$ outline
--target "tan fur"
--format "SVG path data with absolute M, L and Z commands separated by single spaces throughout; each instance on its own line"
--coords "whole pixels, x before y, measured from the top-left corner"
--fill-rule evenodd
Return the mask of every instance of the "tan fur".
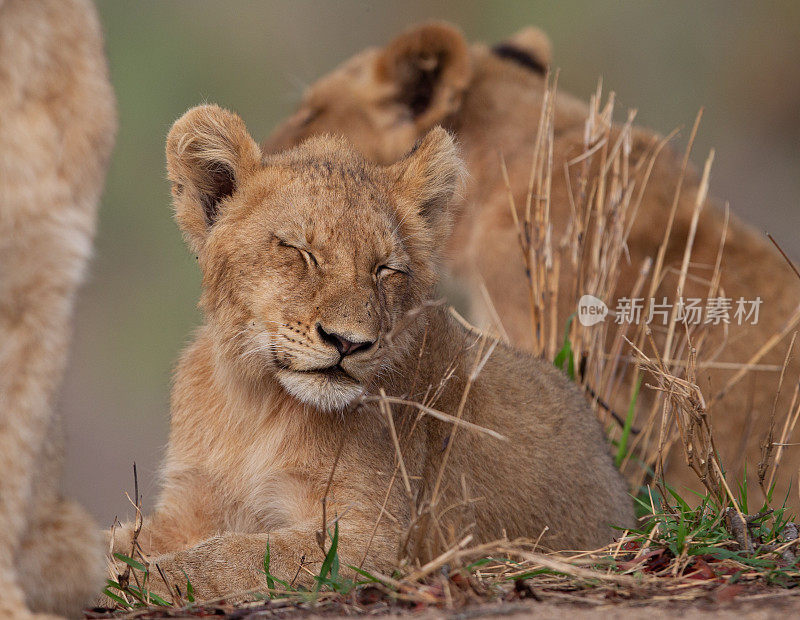
M 464 200 L 460 204 L 449 249 L 451 273 L 471 290 L 470 318 L 480 324 L 489 324 L 489 313 L 479 287 L 484 282 L 504 327 L 514 345 L 532 347 L 526 277 L 497 153 L 504 154 L 517 203 L 524 204 L 544 89 L 544 75 L 476 44 L 468 49 L 457 29 L 438 23 L 414 27 L 381 49 L 366 49 L 309 88 L 297 112 L 276 129 L 263 146 L 266 151 L 284 149 L 316 134 L 331 133 L 348 137 L 368 159 L 387 164 L 396 160 L 433 124 L 440 123 L 453 132 L 461 144 L 471 178 Z M 744 363 L 785 324 L 800 299 L 800 283 L 763 235 L 732 216 L 722 266 L 722 287 L 726 297 L 764 300 L 758 327 L 731 325 L 726 346 L 718 361 Z M 741 474 L 741 457 L 746 455 L 752 480 L 779 381 L 777 372 L 744 381 L 714 408 L 713 424 L 717 446 L 728 469 Z M 645 257 L 654 256 L 663 237 L 681 166 L 678 155 L 665 148 L 654 167 L 629 243 L 631 263 L 624 266 L 617 297 L 627 296 Z M 583 151 L 584 122 L 589 112 L 586 104 L 563 92 L 557 95 L 551 211 L 557 233 L 564 230 L 570 211 L 563 164 Z M 702 214 L 692 257 L 694 275 L 707 279 L 714 264 L 723 226 L 723 213 L 716 203 L 708 202 Z M 665 264 L 679 269 L 698 186 L 698 176 L 690 169 L 682 194 Z M 546 67 L 550 62 L 550 46 L 542 32 L 527 28 L 507 42 Z M 800 466 L 800 448 L 785 449 L 775 497 L 784 497 Z M 733 371 L 705 370 L 698 373 L 698 383 L 708 396 L 717 393 L 733 375 Z M 698 481 L 677 452 L 667 468 L 669 481 L 697 487 Z M 634 160 L 652 146 L 660 137 L 644 129 L 635 129 L 632 147 Z M 444 111 L 438 114 L 412 111 L 406 103 L 409 92 L 430 93 L 430 110 Z M 706 359 L 716 352 L 724 337 L 719 329 L 703 344 Z M 707 298 L 708 285 L 690 282 L 684 296 Z M 394 74 L 417 77 L 403 81 L 389 77 L 380 69 L 386 65 L 412 67 Z M 657 295 L 674 295 L 677 280 L 673 272 Z M 784 344 L 761 362 L 781 365 L 785 351 Z M 776 411 L 785 416 L 793 389 L 786 389 Z M 800 372 L 800 358 L 795 356 L 786 378 L 794 382 Z M 559 325 L 576 309 L 561 304 Z M 562 282 L 573 283 L 572 270 L 563 268 Z M 448 65 L 458 65 L 457 79 L 449 79 Z M 444 94 L 459 105 L 441 105 L 439 100 Z M 797 490 L 793 485 L 789 503 L 796 506 Z M 412 71 L 427 61 L 428 74 Z M 626 397 L 616 404 L 621 411 L 627 407 Z M 428 49 L 412 46 L 423 39 Z
M 114 101 L 103 53 L 101 31 L 93 5 L 79 0 L 6 0 L 0 4 L 0 244 L 0 617 L 25 618 L 35 611 L 75 615 L 100 587 L 103 567 L 100 534 L 85 511 L 59 496 L 62 430 L 52 407 L 67 356 L 73 300 L 91 249 L 97 207 L 115 131 Z
M 199 596 L 210 597 L 266 586 L 261 563 L 269 540 L 272 574 L 287 581 L 296 576 L 302 556 L 317 571 L 322 557 L 316 540 L 325 488 L 339 445 L 343 447 L 327 501 L 328 527 L 339 516 L 341 562 L 389 572 L 402 555 L 426 559 L 452 543 L 472 521 L 476 540 L 541 535 L 548 547 L 593 547 L 612 540 L 612 525 L 629 526 L 633 510 L 624 483 L 612 464 L 600 428 L 581 393 L 551 365 L 498 343 L 469 390 L 462 419 L 503 434 L 507 442 L 417 413 L 414 408 L 394 406 L 391 415 L 400 440 L 415 512 L 431 503 L 442 527 L 440 536 L 424 521 L 412 523 L 412 508 L 399 475 L 391 486 L 397 455 L 384 414 L 372 398 L 378 393 L 421 400 L 439 390 L 434 408 L 455 416 L 477 356 L 493 344 L 460 324 L 441 305 L 426 305 L 437 280 L 438 251 L 449 234 L 449 204 L 463 172 L 452 139 L 442 128 L 434 129 L 411 153 L 389 168 L 367 163 L 343 139 L 315 138 L 288 152 L 263 158 L 238 116 L 211 105 L 192 109 L 173 126 L 166 144 L 177 219 L 203 271 L 202 307 L 206 320 L 179 362 L 172 397 L 171 431 L 164 471 L 164 485 L 155 514 L 147 518 L 138 542 L 176 585 L 185 586 L 185 570 Z M 343 358 L 319 329 L 367 345 Z M 115 536 L 116 548 L 128 553 L 131 525 Z M 438 496 L 433 491 L 440 465 L 450 452 Z M 385 513 L 370 546 L 369 541 L 389 488 Z M 298 581 L 309 583 L 307 571 L 300 571 Z

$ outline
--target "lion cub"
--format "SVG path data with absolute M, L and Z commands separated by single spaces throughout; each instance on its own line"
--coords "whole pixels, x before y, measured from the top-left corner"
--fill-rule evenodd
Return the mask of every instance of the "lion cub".
M 160 502 L 138 538 L 143 550 L 176 584 L 186 584 L 185 572 L 199 596 L 208 597 L 266 586 L 261 564 L 269 542 L 272 574 L 285 580 L 308 578 L 300 567 L 323 559 L 317 540 L 326 488 L 328 527 L 338 518 L 340 563 L 388 571 L 406 554 L 424 561 L 470 531 L 477 540 L 540 536 L 547 547 L 591 548 L 611 541 L 615 526 L 629 527 L 634 517 L 624 482 L 612 464 L 601 430 L 580 392 L 553 366 L 466 329 L 445 308 L 429 302 L 437 278 L 438 250 L 445 245 L 450 221 L 448 207 L 464 168 L 449 133 L 437 127 L 407 156 L 389 168 L 365 162 L 343 139 L 316 138 L 282 154 L 264 157 L 239 117 L 214 105 L 191 109 L 174 124 L 167 141 L 167 164 L 178 222 L 204 274 L 200 304 L 206 320 L 179 362 L 172 398 L 172 424 Z M 431 408 L 502 435 L 506 440 L 429 415 L 399 400 L 426 401 Z M 120 550 L 130 549 L 130 526 L 118 541 Z

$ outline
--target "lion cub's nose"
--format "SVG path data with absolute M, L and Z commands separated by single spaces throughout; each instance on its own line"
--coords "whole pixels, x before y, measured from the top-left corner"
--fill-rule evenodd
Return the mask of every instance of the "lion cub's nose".
M 321 338 L 326 342 L 335 346 L 337 350 L 342 357 L 355 353 L 359 351 L 369 349 L 374 343 L 374 341 L 370 341 L 354 342 L 336 333 L 327 331 L 319 324 L 317 324 L 317 330 Z

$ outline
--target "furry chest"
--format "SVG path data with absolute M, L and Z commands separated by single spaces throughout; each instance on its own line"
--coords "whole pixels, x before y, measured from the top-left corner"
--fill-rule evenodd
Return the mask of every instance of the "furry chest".
M 298 469 L 280 443 L 265 441 L 257 441 L 255 438 L 235 454 L 229 454 L 235 464 L 217 477 L 227 505 L 225 511 L 227 529 L 243 532 L 261 532 L 296 524 L 307 519 L 309 507 L 314 503 L 312 485 L 306 473 Z

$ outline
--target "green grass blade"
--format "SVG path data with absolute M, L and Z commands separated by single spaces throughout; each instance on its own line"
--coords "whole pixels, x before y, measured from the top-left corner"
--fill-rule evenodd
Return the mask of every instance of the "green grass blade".
M 315 591 L 318 591 L 323 584 L 328 582 L 328 576 L 336 560 L 338 567 L 338 554 L 337 556 L 339 534 L 338 523 L 337 520 L 331 542 L 331 545 L 321 566 L 319 575 L 316 579 L 317 583 L 315 587 Z
M 546 568 L 542 568 L 509 577 L 506 577 L 507 581 L 515 581 L 528 579 L 536 576 L 543 575 L 564 575 L 567 573 L 562 573 L 552 569 Z
M 687 502 L 671 487 L 667 484 L 667 490 L 670 495 L 675 499 L 681 509 L 682 514 L 692 512 Z
M 553 362 L 556 367 L 567 373 L 571 380 L 575 380 L 575 375 L 574 358 L 570 341 L 569 336 L 571 325 L 576 315 L 574 313 L 568 317 L 564 334 L 564 342 L 562 348 L 557 354 Z
M 131 567 L 135 569 L 143 572 L 147 572 L 147 568 L 139 562 L 123 554 L 119 553 L 114 553 L 113 556 L 117 559 L 123 562 Z
M 182 571 L 186 579 L 186 586 L 187 598 L 188 602 L 193 603 L 195 602 L 195 597 L 194 595 L 195 591 L 193 586 L 188 576 L 184 570 Z
M 269 590 L 275 590 L 275 581 L 270 572 L 270 565 L 271 557 L 269 539 L 268 537 L 263 563 L 263 570 L 266 576 L 267 586 Z
M 743 564 L 757 568 L 771 568 L 775 566 L 775 562 L 758 558 L 748 558 L 728 549 L 717 547 L 702 547 L 691 550 L 690 555 L 710 555 L 718 559 L 731 559 Z
M 382 580 L 376 577 L 367 571 L 352 565 L 347 565 L 349 569 L 364 577 L 369 581 L 364 583 L 382 583 Z
M 167 607 L 171 607 L 172 604 L 153 592 L 150 592 L 146 590 L 143 590 L 139 593 L 142 599 L 158 606 Z
M 102 593 L 112 600 L 116 602 L 122 606 L 126 609 L 131 609 L 132 605 L 126 601 L 121 597 L 113 593 L 107 588 L 105 588 Z
M 631 431 L 637 403 L 642 383 L 642 378 L 640 374 L 636 380 L 633 396 L 629 405 L 625 421 L 620 439 L 618 444 L 618 448 L 615 460 L 616 467 L 619 468 L 627 455 L 628 442 Z

